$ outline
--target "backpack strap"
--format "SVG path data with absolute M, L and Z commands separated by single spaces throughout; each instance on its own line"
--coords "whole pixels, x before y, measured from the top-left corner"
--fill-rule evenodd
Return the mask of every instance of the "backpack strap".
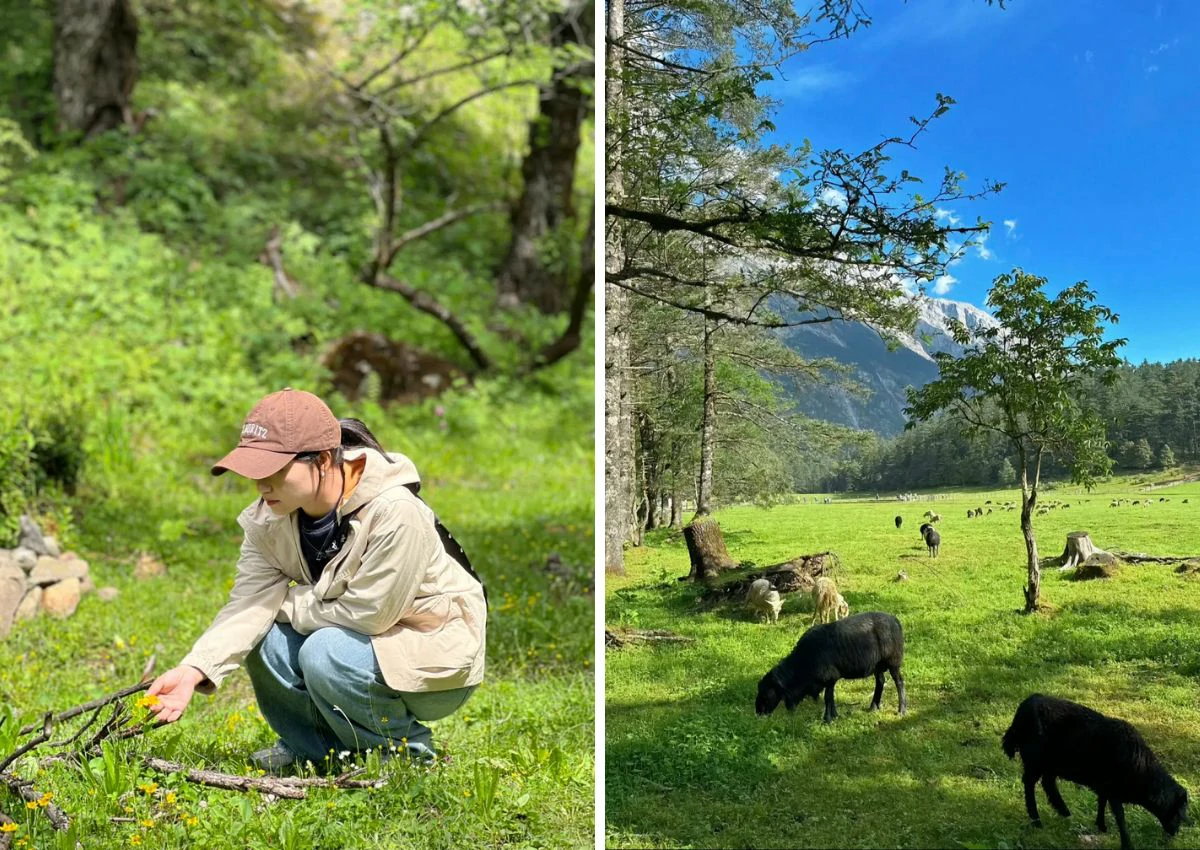
M 434 517 L 434 524 L 445 551 L 475 580 L 480 584 L 484 597 L 486 606 L 488 602 L 488 598 L 486 586 L 481 578 L 472 567 L 467 555 L 459 543 L 437 517 L 435 512 Z M 402 485 L 426 505 L 419 495 L 420 485 L 419 481 Z

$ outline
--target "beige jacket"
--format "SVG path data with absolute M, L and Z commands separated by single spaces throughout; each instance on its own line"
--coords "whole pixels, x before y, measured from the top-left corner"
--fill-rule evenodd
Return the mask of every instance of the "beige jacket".
M 326 565 L 314 586 L 300 548 L 297 515 L 275 516 L 260 498 L 237 518 L 245 533 L 230 599 L 181 663 L 199 668 L 208 678 L 197 690 L 210 694 L 264 637 L 274 622 L 288 622 L 303 635 L 324 627 L 337 626 L 370 636 L 384 679 L 390 687 L 403 692 L 441 691 L 477 684 L 484 678 L 486 607 L 481 585 L 447 554 L 435 529 L 433 511 L 402 485 L 419 481 L 415 466 L 407 457 L 391 452 L 392 464 L 372 449 L 354 449 L 346 452 L 347 460 L 366 455 L 366 469 L 337 518 L 353 513 L 346 542 L 339 554 Z

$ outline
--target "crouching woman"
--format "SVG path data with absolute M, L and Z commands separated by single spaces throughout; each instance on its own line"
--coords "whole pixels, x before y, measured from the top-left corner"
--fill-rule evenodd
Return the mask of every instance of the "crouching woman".
M 195 690 L 209 694 L 244 660 L 262 713 L 280 740 L 275 746 L 252 754 L 251 761 L 261 769 L 280 773 L 301 760 L 323 766 L 329 754 L 381 747 L 427 763 L 436 758 L 428 722 L 450 715 L 466 701 L 484 675 L 486 596 L 462 549 L 419 496 L 419 478 L 412 462 L 401 454 L 387 454 L 364 424 L 354 419 L 338 420 L 319 397 L 287 388 L 264 398 L 247 416 L 238 446 L 211 469 L 215 476 L 228 470 L 253 481 L 260 497 L 237 518 L 245 534 L 230 599 L 179 665 L 156 679 L 148 691 L 160 700 L 152 709 L 169 723 L 182 716 Z

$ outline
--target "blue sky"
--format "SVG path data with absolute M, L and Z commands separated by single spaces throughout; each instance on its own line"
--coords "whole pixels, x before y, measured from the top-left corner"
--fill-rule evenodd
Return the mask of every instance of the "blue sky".
M 1003 11 L 980 0 L 861 0 L 874 23 L 845 41 L 819 45 L 789 62 L 764 92 L 781 101 L 773 141 L 860 150 L 911 127 L 907 117 L 931 112 L 938 91 L 958 102 L 897 165 L 925 178 L 932 189 L 947 165 L 968 173 L 967 187 L 978 187 L 985 178 L 1008 183 L 996 197 L 948 209 L 968 223 L 978 216 L 994 224 L 983 250 L 974 250 L 952 267 L 944 296 L 982 306 L 992 278 L 1017 266 L 1049 279 L 1052 290 L 1086 279 L 1103 303 L 1121 315 L 1115 334 L 1129 339 L 1121 354 L 1134 363 L 1200 356 L 1200 284 L 1195 257 L 1200 241 L 1200 3 L 1183 0 L 1010 0 Z

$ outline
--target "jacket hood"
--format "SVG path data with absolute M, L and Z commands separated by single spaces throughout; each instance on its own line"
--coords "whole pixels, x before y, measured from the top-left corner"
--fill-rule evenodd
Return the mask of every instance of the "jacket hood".
M 367 461 L 361 479 L 340 511 L 341 515 L 354 511 L 374 498 L 389 490 L 411 484 L 420 484 L 420 478 L 414 463 L 405 455 L 395 452 L 390 452 L 385 455 L 368 448 L 348 450 L 345 454 L 345 460 L 352 460 L 366 455 Z

